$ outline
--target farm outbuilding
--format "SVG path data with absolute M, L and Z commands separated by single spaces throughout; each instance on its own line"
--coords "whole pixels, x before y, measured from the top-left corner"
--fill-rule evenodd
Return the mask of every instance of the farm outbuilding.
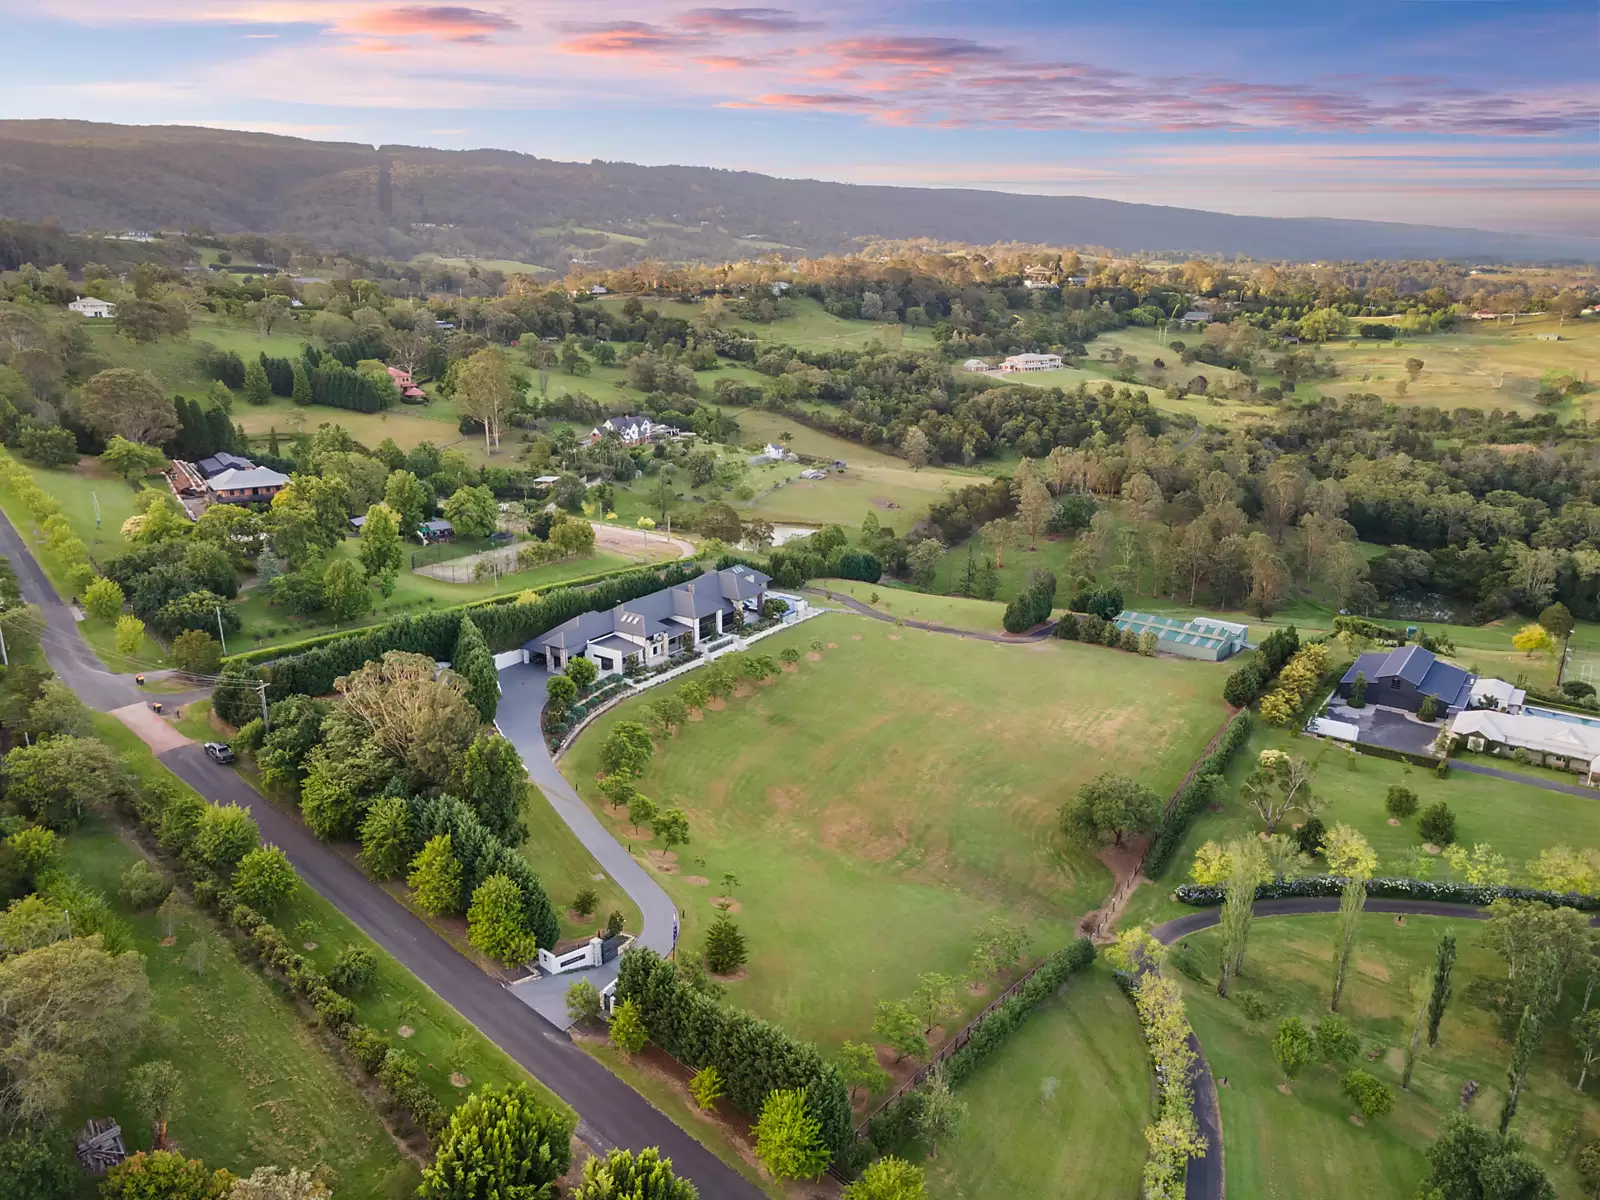
M 1248 637 L 1248 626 L 1203 616 L 1186 619 L 1125 610 L 1114 619 L 1118 629 L 1135 633 L 1154 632 L 1159 639 L 1158 648 L 1161 652 L 1208 661 L 1220 661 L 1245 648 Z

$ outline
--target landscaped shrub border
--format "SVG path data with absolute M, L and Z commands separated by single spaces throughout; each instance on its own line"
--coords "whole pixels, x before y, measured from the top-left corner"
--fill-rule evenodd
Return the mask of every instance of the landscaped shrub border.
M 1036 1008 L 1055 994 L 1071 976 L 1092 964 L 1096 951 L 1089 938 L 1079 938 L 1042 961 L 1014 992 L 992 1010 L 980 1016 L 958 1036 L 967 1035 L 966 1041 L 943 1061 L 947 1080 L 954 1087 L 969 1077 L 977 1067 L 1019 1029 Z M 850 1167 L 879 1155 L 898 1152 L 909 1145 L 922 1100 L 920 1091 L 912 1090 L 891 1101 L 872 1115 L 857 1135 L 861 1144 L 848 1155 Z
M 1246 743 L 1253 728 L 1253 720 L 1248 710 L 1242 710 L 1231 719 L 1213 751 L 1202 759 L 1179 792 L 1167 815 L 1161 830 L 1146 857 L 1143 873 L 1150 878 L 1158 878 L 1168 865 L 1192 822 L 1209 798 L 1213 785 L 1211 777 L 1221 777 L 1231 760 Z
M 1354 742 L 1356 743 L 1342 742 L 1348 749 L 1371 756 L 1393 760 L 1432 769 L 1436 769 L 1445 763 L 1445 758 L 1404 751 L 1370 743 Z
M 1474 885 L 1465 883 L 1424 881 L 1406 878 L 1375 878 L 1368 881 L 1367 894 L 1371 897 L 1454 903 L 1483 907 L 1501 899 L 1538 902 L 1585 911 L 1600 911 L 1600 897 L 1513 886 Z M 1340 896 L 1347 882 L 1344 877 L 1319 875 L 1261 884 L 1256 888 L 1256 900 Z M 1178 901 L 1197 907 L 1218 906 L 1224 900 L 1224 887 L 1214 885 L 1182 884 L 1174 891 Z
M 692 1071 L 714 1065 L 723 1077 L 729 1102 L 754 1119 L 766 1098 L 773 1090 L 804 1089 L 811 1114 L 819 1121 L 824 1142 L 835 1156 L 845 1153 L 854 1143 L 849 1096 L 836 1066 L 822 1057 L 814 1045 L 793 1038 L 781 1028 L 737 1008 L 721 1005 L 680 982 L 674 965 L 647 949 L 631 949 L 622 956 L 616 991 L 616 1002 L 635 1001 L 651 1041 Z

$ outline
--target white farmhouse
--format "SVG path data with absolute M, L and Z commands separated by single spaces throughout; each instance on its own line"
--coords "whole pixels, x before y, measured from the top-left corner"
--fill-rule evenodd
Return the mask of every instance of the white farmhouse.
M 1055 370 L 1061 369 L 1064 364 L 1060 355 L 1047 353 L 1024 353 L 1006 357 L 1001 363 L 999 369 L 1003 372 L 1025 372 Z
M 69 310 L 88 318 L 97 319 L 110 319 L 116 317 L 116 305 L 110 302 L 94 298 L 85 298 L 80 296 L 68 305 Z

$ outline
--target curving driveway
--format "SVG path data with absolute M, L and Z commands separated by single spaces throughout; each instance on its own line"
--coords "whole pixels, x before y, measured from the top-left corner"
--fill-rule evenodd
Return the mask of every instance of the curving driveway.
M 697 1188 L 703 1200 L 759 1200 L 761 1192 L 567 1037 L 564 1005 L 559 1025 L 553 1025 L 468 961 L 437 933 L 332 847 L 316 838 L 300 820 L 269 802 L 239 774 L 208 759 L 198 744 L 182 738 L 180 744 L 156 753 L 159 761 L 208 800 L 245 806 L 257 821 L 264 840 L 282 847 L 301 878 L 506 1053 L 579 1113 L 579 1137 L 602 1153 L 619 1146 L 637 1150 L 656 1145 Z M 101 712 L 141 705 L 147 700 L 130 677 L 108 673 L 81 637 L 71 612 L 52 588 L 14 528 L 0 512 L 0 552 L 11 559 L 25 600 L 41 607 L 47 625 L 41 640 L 49 664 L 87 706 Z M 120 717 L 140 730 L 146 722 L 126 712 Z M 671 942 L 671 903 L 666 901 L 666 941 Z M 634 895 L 623 872 L 615 876 Z M 163 702 L 182 701 L 186 697 L 162 696 Z M 661 928 L 658 911 L 652 934 Z
M 540 724 L 550 672 L 542 666 L 518 663 L 500 671 L 501 696 L 496 724 L 517 749 L 534 784 L 608 875 L 627 893 L 642 913 L 642 925 L 633 944 L 665 954 L 673 950 L 676 910 L 674 902 L 638 861 L 609 832 L 562 775 L 547 748 Z M 512 992 L 547 1019 L 564 1029 L 572 1024 L 565 1010 L 565 989 L 579 974 L 523 980 L 513 985 Z M 619 965 L 616 961 L 580 974 L 601 989 L 616 977 Z
M 1186 1178 L 1185 1193 L 1187 1200 L 1223 1200 L 1225 1188 L 1223 1141 L 1215 1081 L 1197 1037 L 1191 1032 L 1188 1043 L 1197 1056 L 1194 1086 L 1196 1123 L 1212 1150 L 1203 1158 L 1190 1158 Z M 1427 901 L 1369 898 L 1364 907 L 1365 912 L 1452 917 L 1477 920 L 1488 920 L 1488 912 L 1475 906 Z M 1253 912 L 1256 917 L 1304 915 L 1337 913 L 1340 903 L 1339 896 L 1256 901 Z M 1169 946 L 1189 935 L 1220 924 L 1220 908 L 1203 908 L 1155 927 L 1150 933 L 1161 943 Z M 1600 924 L 1600 916 L 1590 923 Z

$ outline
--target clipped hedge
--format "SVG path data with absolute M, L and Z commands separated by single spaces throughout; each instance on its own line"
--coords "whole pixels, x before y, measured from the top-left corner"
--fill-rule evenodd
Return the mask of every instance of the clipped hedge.
M 967 1043 L 948 1058 L 945 1064 L 946 1077 L 953 1086 L 962 1082 L 1019 1027 L 1038 1006 L 1055 994 L 1070 976 L 1088 967 L 1095 959 L 1095 948 L 1088 938 L 1082 937 L 1050 955 L 1019 989 L 991 1012 L 978 1024 Z
M 1163 873 L 1187 832 L 1189 827 L 1209 798 L 1213 778 L 1221 776 L 1229 763 L 1249 738 L 1254 723 L 1247 709 L 1237 714 L 1226 728 L 1215 749 L 1200 762 L 1178 795 L 1146 859 L 1144 873 L 1149 878 L 1157 878 Z
M 1600 897 L 1514 886 L 1471 885 L 1466 883 L 1425 881 L 1407 878 L 1375 878 L 1368 881 L 1367 894 L 1372 897 L 1453 903 L 1483 907 L 1501 899 L 1538 902 L 1585 911 L 1600 911 Z M 1340 896 L 1347 881 L 1344 877 L 1320 875 L 1291 880 L 1277 881 L 1258 885 L 1255 899 L 1262 900 Z M 1225 888 L 1215 885 L 1183 884 L 1174 892 L 1180 901 L 1198 907 L 1216 906 L 1222 903 Z
M 766 1097 L 774 1090 L 804 1089 L 810 1113 L 820 1122 L 822 1139 L 835 1157 L 845 1153 L 854 1143 L 850 1099 L 836 1066 L 824 1059 L 813 1045 L 796 1040 L 780 1028 L 744 1011 L 717 1003 L 680 982 L 674 965 L 646 949 L 630 949 L 622 957 L 616 992 L 617 1002 L 632 1000 L 638 1005 L 648 1036 L 656 1045 L 693 1071 L 714 1065 L 725 1080 L 727 1099 L 748 1116 L 757 1116 Z
M 223 659 L 224 666 L 257 666 L 292 656 L 363 633 L 368 633 L 387 625 L 414 618 L 420 614 L 404 614 L 382 624 L 368 626 L 355 630 L 338 631 L 316 635 L 272 646 L 236 653 Z M 562 581 L 554 591 L 576 588 L 585 588 L 621 577 L 659 569 L 629 566 Z M 516 604 L 516 595 L 502 594 L 433 610 L 421 615 L 432 616 L 470 612 L 480 609 Z M 686 580 L 699 573 L 698 568 L 684 576 Z
M 1372 756 L 1420 766 L 1431 769 L 1436 768 L 1446 760 L 1440 757 L 1409 752 L 1375 744 L 1359 742 L 1354 743 L 1342 742 L 1349 749 Z
M 947 1080 L 953 1087 L 971 1076 L 974 1070 L 1015 1032 L 1039 1005 L 1053 996 L 1072 975 L 1088 967 L 1095 958 L 1095 948 L 1088 938 L 1080 938 L 1052 954 L 1014 994 L 982 1019 L 965 1045 L 945 1059 L 943 1064 Z M 923 1104 L 923 1092 L 914 1088 L 873 1114 L 867 1124 L 864 1137 L 865 1146 L 851 1154 L 852 1166 L 878 1155 L 903 1152 L 917 1139 L 916 1123 Z
M 268 683 L 269 700 L 279 700 L 295 694 L 323 695 L 332 691 L 335 680 L 392 650 L 424 654 L 441 662 L 450 660 L 466 607 L 404 617 L 337 637 L 298 654 L 275 660 L 257 669 Z M 547 632 L 581 613 L 603 610 L 693 578 L 699 572 L 676 564 L 660 570 L 639 570 L 608 579 L 590 589 L 563 587 L 552 591 L 533 604 L 507 602 L 471 609 L 471 615 L 493 652 L 503 652 Z

